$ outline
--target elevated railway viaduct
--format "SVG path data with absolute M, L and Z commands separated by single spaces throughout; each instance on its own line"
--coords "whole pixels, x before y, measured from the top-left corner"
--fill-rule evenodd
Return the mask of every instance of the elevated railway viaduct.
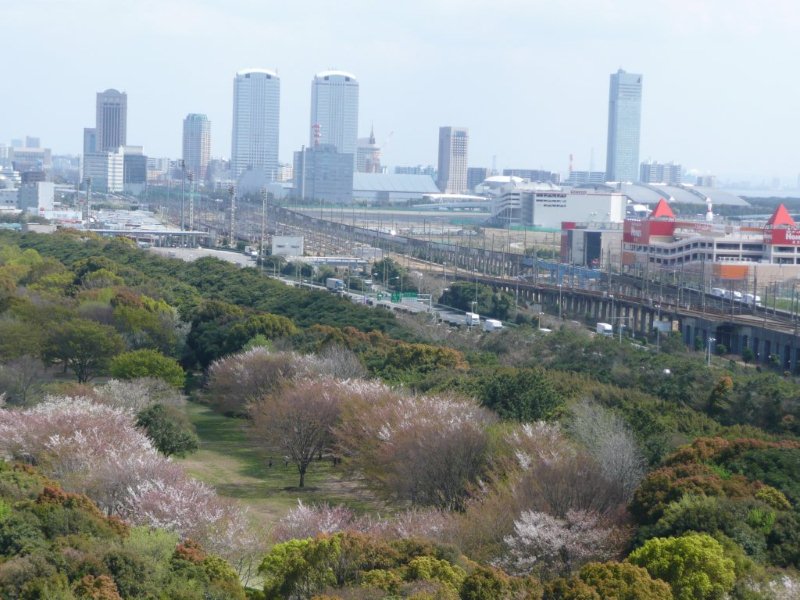
M 800 364 L 796 314 L 712 297 L 701 290 L 688 288 L 677 282 L 652 281 L 624 274 L 604 272 L 543 261 L 531 256 L 470 246 L 466 237 L 450 242 L 426 240 L 314 217 L 284 207 L 270 206 L 268 212 L 271 229 L 278 221 L 283 228 L 301 233 L 314 232 L 328 237 L 333 245 L 346 249 L 358 244 L 374 246 L 383 250 L 416 258 L 432 265 L 448 266 L 448 276 L 460 280 L 479 282 L 512 294 L 522 303 L 541 306 L 543 310 L 573 319 L 607 322 L 644 336 L 651 336 L 658 321 L 670 322 L 668 328 L 679 333 L 687 346 L 705 348 L 713 337 L 714 344 L 723 344 L 731 353 L 740 354 L 747 348 L 751 349 L 757 362 L 796 372 Z

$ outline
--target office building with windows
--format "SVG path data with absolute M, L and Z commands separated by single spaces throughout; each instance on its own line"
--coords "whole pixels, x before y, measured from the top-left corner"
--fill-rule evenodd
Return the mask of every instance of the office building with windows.
M 610 76 L 608 130 L 606 164 L 606 177 L 608 181 L 633 182 L 637 181 L 639 174 L 639 156 L 642 90 L 642 75 L 629 73 L 621 69 Z
M 640 168 L 639 182 L 647 184 L 652 184 L 663 183 L 671 185 L 680 185 L 682 182 L 682 169 L 681 165 L 672 163 L 660 163 L 648 161 L 641 163 Z
M 294 194 L 297 198 L 341 204 L 351 202 L 353 198 L 353 183 L 354 161 L 352 154 L 340 153 L 333 144 L 322 144 L 311 148 L 305 148 L 299 152 L 295 152 L 293 168 L 294 180 Z
M 326 71 L 316 74 L 312 80 L 309 148 L 327 144 L 333 145 L 340 154 L 351 154 L 355 158 L 357 151 L 359 96 L 359 85 L 354 75 L 343 71 Z
M 109 89 L 103 92 L 97 93 L 96 102 L 95 152 L 106 152 L 113 151 L 121 146 L 125 146 L 127 142 L 127 94 L 113 89 Z
M 205 114 L 192 114 L 187 115 L 183 122 L 182 156 L 186 171 L 194 174 L 195 181 L 204 181 L 210 156 L 210 122 Z
M 278 163 L 280 104 L 280 79 L 275 71 L 263 69 L 246 69 L 236 73 L 234 80 L 233 115 L 231 161 L 231 175 L 235 180 L 247 169 L 261 171 L 272 180 L 277 178 Z
M 462 194 L 468 191 L 467 178 L 468 143 L 468 128 L 446 126 L 439 129 L 438 174 L 438 187 L 444 193 Z

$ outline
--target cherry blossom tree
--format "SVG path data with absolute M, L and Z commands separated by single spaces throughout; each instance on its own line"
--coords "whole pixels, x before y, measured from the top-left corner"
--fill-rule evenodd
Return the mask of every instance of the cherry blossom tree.
M 597 515 L 583 511 L 568 511 L 565 518 L 561 519 L 542 512 L 524 511 L 514 523 L 514 532 L 505 538 L 508 553 L 497 562 L 511 573 L 522 576 L 534 573 L 544 577 L 566 575 L 576 568 L 588 562 L 608 560 L 615 554 L 613 529 L 602 526 Z
M 446 509 L 462 507 L 471 486 L 475 484 L 487 467 L 488 449 L 487 426 L 494 421 L 493 415 L 473 400 L 454 396 L 415 396 L 403 394 L 381 385 L 358 383 L 359 389 L 344 406 L 345 415 L 336 430 L 337 442 L 351 468 L 365 475 L 369 483 L 383 494 L 397 500 Z
M 281 542 L 293 539 L 304 539 L 322 534 L 331 534 L 339 532 L 355 532 L 385 539 L 397 539 L 420 538 L 442 541 L 449 519 L 446 512 L 433 509 L 411 509 L 399 512 L 390 517 L 382 517 L 378 515 L 364 515 L 358 516 L 350 509 L 342 505 L 332 506 L 326 503 L 315 505 L 308 505 L 298 500 L 298 506 L 290 510 L 276 525 L 271 536 L 274 541 Z
M 191 537 L 208 545 L 223 554 L 241 550 L 238 545 L 247 538 L 242 535 L 246 528 L 244 515 L 233 505 L 223 502 L 210 487 L 187 476 L 180 466 L 157 452 L 147 437 L 133 425 L 133 411 L 95 403 L 86 398 L 50 397 L 43 403 L 26 410 L 0 410 L 0 455 L 37 465 L 47 475 L 59 481 L 66 490 L 86 494 L 107 514 L 121 517 L 133 524 L 163 527 L 185 538 Z

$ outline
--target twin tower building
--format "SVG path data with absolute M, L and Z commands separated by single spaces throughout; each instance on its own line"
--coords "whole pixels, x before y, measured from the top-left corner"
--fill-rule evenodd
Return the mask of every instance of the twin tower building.
M 248 69 L 237 72 L 234 83 L 231 161 L 231 177 L 236 180 L 246 170 L 262 171 L 268 178 L 276 179 L 278 171 L 280 104 L 280 79 L 275 71 L 263 69 Z M 341 71 L 325 71 L 316 75 L 312 80 L 309 137 L 309 148 L 332 147 L 340 154 L 350 154 L 355 161 L 357 143 L 358 123 L 359 83 L 352 74 Z

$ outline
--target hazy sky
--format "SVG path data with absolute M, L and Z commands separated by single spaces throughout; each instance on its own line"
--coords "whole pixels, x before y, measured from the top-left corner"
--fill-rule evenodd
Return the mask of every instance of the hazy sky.
M 33 134 L 57 152 L 80 153 L 83 127 L 94 124 L 95 92 L 113 87 L 128 92 L 128 144 L 144 145 L 147 155 L 180 157 L 182 120 L 188 112 L 206 113 L 212 122 L 212 155 L 229 157 L 233 73 L 250 66 L 277 69 L 281 77 L 280 159 L 285 162 L 308 139 L 310 83 L 315 72 L 333 67 L 355 73 L 360 83 L 360 133 L 365 136 L 373 122 L 379 144 L 385 141 L 384 164 L 435 164 L 439 125 L 467 126 L 470 131 L 470 166 L 491 166 L 495 154 L 498 167 L 537 168 L 566 172 L 571 152 L 576 169 L 588 169 L 592 148 L 596 170 L 604 170 L 609 74 L 620 68 L 644 75 L 641 160 L 678 161 L 686 167 L 723 177 L 768 178 L 779 176 L 792 183 L 800 172 L 797 148 L 800 99 L 800 7 L 790 0 L 747 1 L 743 0 L 585 0 L 283 0 L 0 0 L 0 20 L 5 57 L 0 98 L 0 142 Z

